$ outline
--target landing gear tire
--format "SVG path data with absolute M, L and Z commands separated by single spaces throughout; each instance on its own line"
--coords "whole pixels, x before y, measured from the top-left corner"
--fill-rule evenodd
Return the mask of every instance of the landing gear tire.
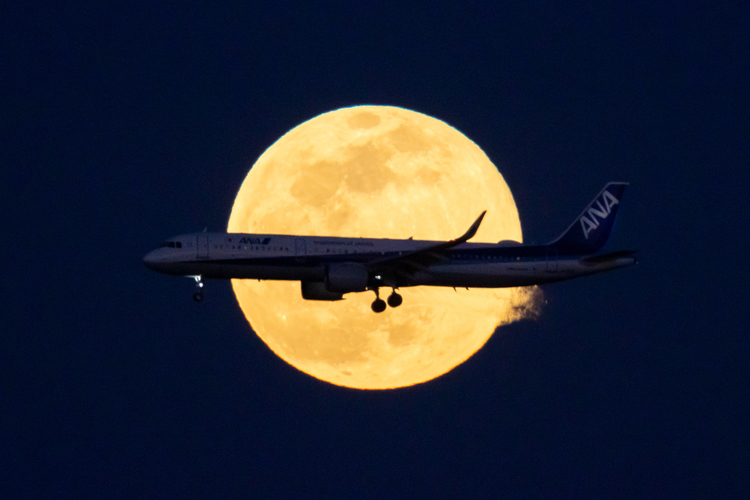
M 382 299 L 378 298 L 372 303 L 371 307 L 372 309 L 375 313 L 380 313 L 386 310 L 386 303 Z
M 187 278 L 191 278 L 195 280 L 196 286 L 197 289 L 193 295 L 194 302 L 201 302 L 203 299 L 203 290 L 204 284 L 202 280 L 202 275 L 188 275 Z
M 388 305 L 393 308 L 400 306 L 402 304 L 403 300 L 402 296 L 395 292 L 395 291 L 388 297 L 387 301 Z

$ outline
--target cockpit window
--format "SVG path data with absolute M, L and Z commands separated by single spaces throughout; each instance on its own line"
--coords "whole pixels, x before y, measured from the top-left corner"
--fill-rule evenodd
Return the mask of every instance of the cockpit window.
M 161 247 L 177 248 L 181 248 L 182 246 L 181 242 L 167 241 L 162 244 Z

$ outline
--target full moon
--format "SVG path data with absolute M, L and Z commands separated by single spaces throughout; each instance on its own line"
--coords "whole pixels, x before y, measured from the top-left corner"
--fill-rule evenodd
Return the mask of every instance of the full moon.
M 513 197 L 501 174 L 477 145 L 453 127 L 437 119 L 406 109 L 387 106 L 356 106 L 324 113 L 294 128 L 269 147 L 251 168 L 237 195 L 228 224 L 228 232 L 441 240 L 453 239 L 463 234 L 482 211 L 488 212 L 473 242 L 522 241 L 521 226 Z M 373 292 L 347 294 L 342 302 L 303 301 L 299 282 L 231 280 L 235 295 L 252 329 L 278 356 L 305 373 L 333 384 L 360 389 L 383 389 L 407 386 L 431 380 L 453 369 L 482 347 L 498 326 L 523 318 L 533 307 L 536 289 L 459 289 L 432 287 L 400 288 L 404 304 L 375 315 L 369 306 L 376 296 Z

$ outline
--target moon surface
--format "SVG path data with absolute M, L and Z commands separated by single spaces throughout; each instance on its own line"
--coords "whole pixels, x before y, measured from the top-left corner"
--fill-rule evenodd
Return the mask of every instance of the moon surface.
M 460 237 L 484 209 L 488 212 L 473 242 L 522 241 L 521 226 L 513 197 L 501 174 L 478 146 L 454 128 L 437 119 L 402 108 L 386 106 L 357 106 L 324 113 L 294 128 L 267 149 L 250 170 L 237 195 L 228 224 L 228 232 L 445 240 Z M 383 389 L 407 386 L 427 381 L 451 370 L 482 347 L 498 326 L 520 319 L 534 309 L 535 288 L 458 290 L 435 287 L 400 288 L 404 304 L 377 315 L 370 310 L 374 292 L 347 294 L 342 302 L 303 301 L 299 282 L 231 280 L 238 301 L 253 330 L 281 358 L 307 374 L 330 383 L 359 389 Z M 391 291 L 385 287 L 380 294 L 385 298 Z

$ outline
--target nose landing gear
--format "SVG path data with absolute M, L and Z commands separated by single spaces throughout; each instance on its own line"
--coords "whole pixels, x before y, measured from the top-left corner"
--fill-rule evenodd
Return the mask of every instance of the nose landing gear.
M 204 284 L 202 280 L 202 275 L 193 275 L 191 276 L 187 276 L 188 278 L 192 278 L 195 280 L 197 289 L 193 295 L 194 302 L 201 302 L 204 298 L 203 294 L 203 290 Z

